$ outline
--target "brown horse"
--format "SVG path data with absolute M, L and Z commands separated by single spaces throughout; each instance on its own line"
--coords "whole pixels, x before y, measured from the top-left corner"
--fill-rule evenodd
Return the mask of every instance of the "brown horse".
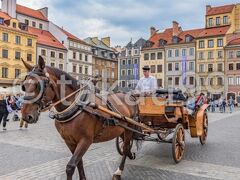
M 80 180 L 85 180 L 86 178 L 84 171 L 82 158 L 92 143 L 97 143 L 111 140 L 119 136 L 122 136 L 124 140 L 123 155 L 119 168 L 113 175 L 113 180 L 121 179 L 121 175 L 124 168 L 126 157 L 134 160 L 134 155 L 130 150 L 130 142 L 132 139 L 132 132 L 121 127 L 107 125 L 98 117 L 110 117 L 109 115 L 87 106 L 86 108 L 91 109 L 88 111 L 84 111 L 84 110 L 70 121 L 64 122 L 55 121 L 56 128 L 72 153 L 72 156 L 66 167 L 67 180 L 71 180 L 76 167 L 78 168 Z M 42 108 L 47 104 L 56 102 L 60 100 L 62 86 L 58 82 L 63 74 L 68 82 L 71 79 L 72 83 L 64 87 L 65 93 L 65 97 L 80 88 L 79 87 L 77 80 L 66 73 L 58 69 L 46 66 L 43 58 L 39 55 L 38 66 L 33 67 L 24 61 L 23 62 L 28 71 L 29 72 L 24 81 L 22 86 L 25 93 L 22 115 L 24 120 L 29 123 L 36 123 Z M 122 92 L 107 96 L 111 103 L 123 116 L 133 117 L 135 110 L 135 106 L 127 105 L 124 100 L 125 96 Z M 101 104 L 102 100 L 96 94 L 92 93 L 89 98 L 91 102 L 93 101 L 97 104 Z M 54 107 L 59 112 L 64 111 L 68 106 L 63 103 L 60 103 Z M 74 103 L 75 97 L 70 97 L 66 100 Z M 123 121 L 119 123 L 131 126 Z

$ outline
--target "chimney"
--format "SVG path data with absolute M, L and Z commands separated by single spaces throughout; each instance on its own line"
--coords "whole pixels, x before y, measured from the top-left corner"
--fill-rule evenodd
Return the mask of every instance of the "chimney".
M 206 15 L 207 13 L 211 8 L 211 5 L 206 5 Z
M 48 7 L 45 7 L 38 10 L 39 11 L 48 19 Z
M 181 27 L 179 27 L 179 23 L 177 21 L 173 21 L 172 24 L 173 32 L 173 36 L 178 36 L 182 30 L 181 31 Z
M 150 26 L 150 36 L 151 36 L 155 35 L 157 31 L 156 32 L 156 28 L 152 26 L 151 28 Z
M 10 17 L 15 18 L 16 18 L 16 0 L 1 0 L 2 2 L 2 12 L 3 12 L 7 13 Z
M 105 38 L 101 38 L 101 41 L 106 45 L 109 47 L 110 47 L 110 37 L 103 37 Z

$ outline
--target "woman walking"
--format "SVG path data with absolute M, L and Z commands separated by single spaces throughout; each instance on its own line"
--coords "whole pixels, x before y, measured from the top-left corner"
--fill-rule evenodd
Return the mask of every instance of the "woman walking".
M 0 125 L 3 120 L 3 129 L 4 131 L 7 130 L 6 128 L 8 113 L 9 115 L 9 113 L 7 108 L 8 102 L 9 104 L 8 99 L 5 99 L 3 94 L 1 94 L 0 97 Z

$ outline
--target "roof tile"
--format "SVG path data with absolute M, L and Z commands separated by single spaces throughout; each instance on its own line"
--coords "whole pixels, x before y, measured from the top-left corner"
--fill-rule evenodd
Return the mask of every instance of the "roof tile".
M 222 6 L 214 7 L 209 8 L 209 9 L 206 13 L 207 16 L 220 14 L 231 13 L 233 9 L 235 6 L 234 4 L 230 5 L 226 5 Z
M 200 37 L 207 37 L 214 36 L 225 35 L 229 29 L 231 27 L 229 26 L 224 26 L 222 27 L 207 28 L 205 29 L 197 36 Z

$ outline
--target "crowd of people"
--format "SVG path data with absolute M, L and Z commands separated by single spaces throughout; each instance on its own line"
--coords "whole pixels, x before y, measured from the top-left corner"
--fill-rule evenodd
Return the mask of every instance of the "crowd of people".
M 218 112 L 225 113 L 228 106 L 229 110 L 229 111 L 231 114 L 234 110 L 235 105 L 235 101 L 230 95 L 230 98 L 228 100 L 224 98 L 220 98 L 217 100 L 210 99 L 209 102 L 209 111 L 212 112 Z
M 3 131 L 6 131 L 7 129 L 7 122 L 9 121 L 8 116 L 9 118 L 9 114 L 12 114 L 12 118 L 15 122 L 16 121 L 20 120 L 20 128 L 22 128 L 25 123 L 25 128 L 27 128 L 28 124 L 24 122 L 21 118 L 19 118 L 18 112 L 22 110 L 21 109 L 23 101 L 23 97 L 21 94 L 13 95 L 4 94 L 0 94 L 0 126 L 2 123 L 3 129 Z

